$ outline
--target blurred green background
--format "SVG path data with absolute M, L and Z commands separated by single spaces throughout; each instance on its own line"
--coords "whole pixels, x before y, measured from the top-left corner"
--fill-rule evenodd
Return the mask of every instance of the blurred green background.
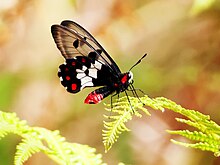
M 133 71 L 135 82 L 135 87 L 143 90 L 151 97 L 163 96 L 170 99 L 187 108 L 197 110 L 205 114 L 209 114 L 213 120 L 220 124 L 220 101 L 220 4 L 220 0 L 126 0 L 109 0 L 105 1 L 97 0 L 53 0 L 0 0 L 0 110 L 17 113 L 20 118 L 28 121 L 31 126 L 41 126 L 52 130 L 59 129 L 69 142 L 75 142 L 88 145 L 97 148 L 97 152 L 102 153 L 104 161 L 110 164 L 116 164 L 121 161 L 128 164 L 149 165 L 207 165 L 220 164 L 219 158 L 215 158 L 212 153 L 181 147 L 171 143 L 169 139 L 173 137 L 166 133 L 165 129 L 181 129 L 187 126 L 179 124 L 175 121 L 176 114 L 168 111 L 164 113 L 151 111 L 152 117 L 136 118 L 128 124 L 132 131 L 124 134 L 107 154 L 104 153 L 101 134 L 104 109 L 103 103 L 96 105 L 87 105 L 83 103 L 86 96 L 92 89 L 86 89 L 76 95 L 68 94 L 61 84 L 57 75 L 58 66 L 64 61 L 53 40 L 50 31 L 50 25 L 58 24 L 63 20 L 68 19 L 76 21 L 92 33 L 115 60 L 123 72 L 127 71 L 145 52 L 149 54 Z M 0 141 L 0 165 L 6 165 L 13 164 L 13 158 L 16 144 L 20 141 L 19 137 L 11 135 Z M 35 155 L 24 164 L 36 165 L 41 164 L 54 165 L 52 161 L 44 155 L 40 153 Z M 102 102 L 109 103 L 111 98 L 107 98 Z

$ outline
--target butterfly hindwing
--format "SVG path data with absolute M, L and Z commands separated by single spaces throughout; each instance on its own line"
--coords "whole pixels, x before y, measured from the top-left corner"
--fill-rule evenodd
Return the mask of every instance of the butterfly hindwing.
M 69 60 L 67 58 L 66 63 L 59 66 L 58 76 L 60 77 L 61 83 L 66 89 L 68 92 L 72 93 L 76 93 L 82 90 L 83 88 L 88 87 L 104 86 L 110 84 L 114 77 L 105 65 L 100 61 L 96 60 L 94 56 L 90 58 L 85 56 L 77 56 Z

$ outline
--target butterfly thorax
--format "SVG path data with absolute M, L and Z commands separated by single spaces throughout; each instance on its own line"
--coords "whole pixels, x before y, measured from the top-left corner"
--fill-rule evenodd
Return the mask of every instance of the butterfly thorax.
M 103 87 L 97 89 L 89 94 L 85 100 L 85 103 L 88 104 L 94 104 L 98 103 L 106 97 L 115 92 L 118 94 L 121 92 L 126 91 L 129 86 L 129 85 L 133 83 L 133 76 L 132 72 L 128 71 L 130 72 L 122 73 L 120 74 L 118 78 L 114 79 L 111 79 L 110 77 L 109 81 L 110 85 L 107 85 Z
M 119 77 L 119 81 L 114 83 L 114 87 L 117 94 L 118 93 L 122 92 L 126 90 L 131 83 L 132 85 L 133 79 L 133 75 L 131 71 L 128 72 L 124 73 L 122 73 Z

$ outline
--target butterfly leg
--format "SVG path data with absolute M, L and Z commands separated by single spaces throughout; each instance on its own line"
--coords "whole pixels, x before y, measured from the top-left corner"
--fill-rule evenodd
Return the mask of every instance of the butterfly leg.
M 134 113 L 134 110 L 132 105 L 131 104 L 130 100 L 126 91 L 127 90 L 124 91 L 128 100 L 128 101 L 133 113 Z
M 134 88 L 135 91 L 139 91 L 144 95 L 146 95 L 146 93 L 142 90 L 139 88 Z
M 131 88 L 126 90 L 129 91 L 131 91 L 134 97 L 138 97 L 135 95 L 133 88 L 132 90 L 131 84 L 129 87 Z
M 111 108 L 110 115 L 108 116 L 111 116 L 112 111 L 113 107 L 113 99 L 112 98 L 117 95 L 118 95 L 118 99 L 119 99 L 119 95 L 120 94 L 116 93 L 112 95 L 111 94 L 111 99 L 110 103 L 111 101 L 110 105 L 111 103 Z M 117 99 L 117 101 L 118 101 L 118 100 Z M 109 118 L 110 118 L 110 117 L 109 117 Z
M 111 110 L 113 107 L 113 102 L 112 98 L 116 96 L 117 94 L 117 103 L 119 99 L 119 93 L 115 93 L 115 94 L 111 96 Z
M 139 91 L 144 94 L 145 94 L 142 90 L 138 88 L 139 89 L 135 89 L 133 85 L 131 83 L 130 87 L 132 92 L 134 96 L 138 98 L 139 102 L 143 104 L 143 107 L 145 105 L 140 99 L 136 91 L 138 90 Z

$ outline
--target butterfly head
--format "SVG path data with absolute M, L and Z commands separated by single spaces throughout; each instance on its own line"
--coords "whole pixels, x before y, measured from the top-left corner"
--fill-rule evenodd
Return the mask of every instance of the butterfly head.
M 127 74 L 128 74 L 128 83 L 131 84 L 133 83 L 133 74 L 130 70 Z
M 126 90 L 127 89 L 129 85 L 133 83 L 133 75 L 131 71 L 130 71 L 128 72 L 127 72 L 121 75 L 120 82 L 119 84 L 115 84 L 115 87 L 118 89 L 115 89 L 119 92 L 122 92 Z
M 127 72 L 123 74 L 122 75 L 121 80 L 120 80 L 122 85 L 125 86 L 127 86 L 133 82 L 133 74 L 130 70 L 129 72 Z

